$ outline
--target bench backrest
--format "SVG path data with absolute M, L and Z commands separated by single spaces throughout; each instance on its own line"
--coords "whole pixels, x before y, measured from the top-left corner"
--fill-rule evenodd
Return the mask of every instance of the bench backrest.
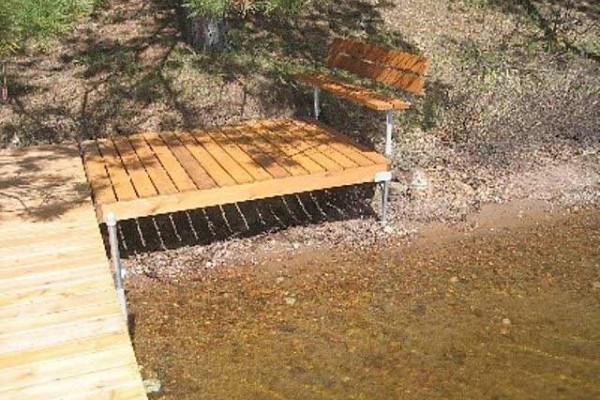
M 342 69 L 362 77 L 372 79 L 376 81 L 411 93 L 420 95 L 424 94 L 425 75 L 428 65 L 428 59 L 420 56 L 392 49 L 365 43 L 350 39 L 335 38 L 330 47 L 326 63 L 328 67 Z

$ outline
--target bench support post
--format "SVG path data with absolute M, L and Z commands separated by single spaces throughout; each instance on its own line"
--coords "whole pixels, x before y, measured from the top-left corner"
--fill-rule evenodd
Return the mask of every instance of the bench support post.
M 386 131 L 385 154 L 386 157 L 390 157 L 392 154 L 393 139 L 394 119 L 394 110 L 389 110 L 386 115 Z
M 117 225 L 117 221 L 115 216 L 113 213 L 109 213 L 106 218 L 106 223 L 109 236 L 109 244 L 111 256 L 111 260 L 113 267 L 113 276 L 118 298 L 122 312 L 126 320 L 128 317 L 126 299 L 123 281 L 123 274 L 118 244 Z
M 387 225 L 388 219 L 388 214 L 389 192 L 389 185 L 392 179 L 393 175 L 391 171 L 383 171 L 375 174 L 375 182 L 380 186 L 381 190 L 381 198 L 382 202 L 381 215 L 381 222 L 383 226 Z
M 314 88 L 314 112 L 315 120 L 319 120 L 320 112 L 320 89 L 318 88 Z

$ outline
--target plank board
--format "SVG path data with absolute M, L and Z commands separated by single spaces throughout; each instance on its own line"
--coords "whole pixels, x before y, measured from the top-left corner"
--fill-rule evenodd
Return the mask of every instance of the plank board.
M 330 68 L 340 68 L 362 77 L 367 78 L 419 95 L 424 95 L 425 76 L 429 60 L 418 55 L 402 52 L 398 50 L 361 42 L 351 39 L 337 39 L 332 42 L 326 62 Z
M 177 188 L 175 193 L 144 196 L 126 201 L 108 202 L 95 201 L 99 219 L 108 212 L 115 212 L 118 219 L 128 219 L 279 196 L 374 181 L 376 173 L 389 170 L 389 163 L 386 158 L 369 149 L 357 145 L 348 138 L 319 124 L 287 118 L 247 121 L 234 126 L 223 127 L 215 130 L 198 130 L 186 132 L 135 135 L 128 140 L 148 144 Z M 177 181 L 187 179 L 196 183 L 195 189 L 182 190 Z M 124 157 L 124 163 L 131 159 Z M 130 169 L 125 164 L 122 169 Z
M 168 173 L 179 192 L 193 190 L 197 190 L 196 186 L 186 171 L 167 147 L 161 137 L 155 133 L 150 133 L 143 136 L 143 138 L 150 146 L 164 168 Z
M 301 74 L 294 77 L 300 81 L 346 98 L 375 110 L 379 111 L 400 110 L 408 109 L 410 105 L 405 101 L 387 96 L 373 90 L 346 82 L 328 75 L 322 74 L 309 75 L 307 74 Z
M 92 181 L 95 200 L 116 204 L 118 200 L 137 198 L 130 176 L 111 142 L 99 144 L 91 142 L 82 145 L 86 167 L 85 173 L 77 147 L 71 146 L 42 147 L 23 150 L 0 150 L 0 180 L 7 180 L 3 190 L 8 196 L 0 196 L 0 230 L 3 234 L 0 254 L 0 399 L 146 399 L 124 318 L 120 310 L 94 208 L 87 189 L 86 176 Z M 123 157 L 126 163 L 139 163 L 130 154 Z M 147 177 L 140 173 L 134 180 L 146 181 Z M 126 144 L 118 149 L 127 150 Z M 153 191 L 142 192 L 146 196 Z
M 137 194 L 134 188 L 127 170 L 124 166 L 121 159 L 116 150 L 111 140 L 101 140 L 97 143 L 104 161 L 112 183 L 115 192 L 119 201 L 125 201 L 133 199 L 137 197 Z
M 122 160 L 126 167 L 132 183 L 139 197 L 146 197 L 156 195 L 157 191 L 144 166 L 140 160 L 135 150 L 127 138 L 121 137 L 116 137 L 112 140 Z
M 332 41 L 329 50 L 329 54 L 326 63 L 331 66 L 335 66 L 334 60 L 337 55 L 341 53 L 357 59 L 363 59 L 375 64 L 386 65 L 400 70 L 404 70 L 419 75 L 424 75 L 428 67 L 428 59 L 421 56 L 400 51 L 396 49 L 388 48 L 351 39 L 345 39 L 337 38 Z
M 158 158 L 154 153 L 144 138 L 140 136 L 133 137 L 130 137 L 129 140 L 139 157 L 141 162 L 155 186 L 160 194 L 170 194 L 178 192 L 175 185 L 167 172 L 163 167 Z
M 162 133 L 161 136 L 168 148 L 177 159 L 180 164 L 195 184 L 198 189 L 205 189 L 213 187 L 217 184 L 210 178 L 207 172 L 203 169 L 201 165 L 194 157 L 174 133 Z

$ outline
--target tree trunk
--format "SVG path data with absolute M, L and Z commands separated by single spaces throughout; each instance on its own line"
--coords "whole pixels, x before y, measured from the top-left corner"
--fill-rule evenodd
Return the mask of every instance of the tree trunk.
M 222 49 L 226 47 L 227 43 L 227 24 L 224 18 L 215 18 L 197 17 L 192 19 L 188 19 L 188 41 L 196 49 L 204 51 L 211 49 Z

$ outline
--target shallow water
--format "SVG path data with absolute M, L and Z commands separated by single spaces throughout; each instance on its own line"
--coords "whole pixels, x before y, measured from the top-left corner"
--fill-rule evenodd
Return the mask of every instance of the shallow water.
M 163 393 L 152 397 L 166 399 L 600 399 L 600 214 L 587 211 L 526 226 L 485 233 L 457 235 L 453 240 L 430 240 L 353 253 L 307 253 L 289 259 L 216 271 L 194 281 L 172 283 L 138 277 L 129 284 L 130 310 L 134 316 L 134 344 L 144 377 L 158 377 L 163 384 Z

